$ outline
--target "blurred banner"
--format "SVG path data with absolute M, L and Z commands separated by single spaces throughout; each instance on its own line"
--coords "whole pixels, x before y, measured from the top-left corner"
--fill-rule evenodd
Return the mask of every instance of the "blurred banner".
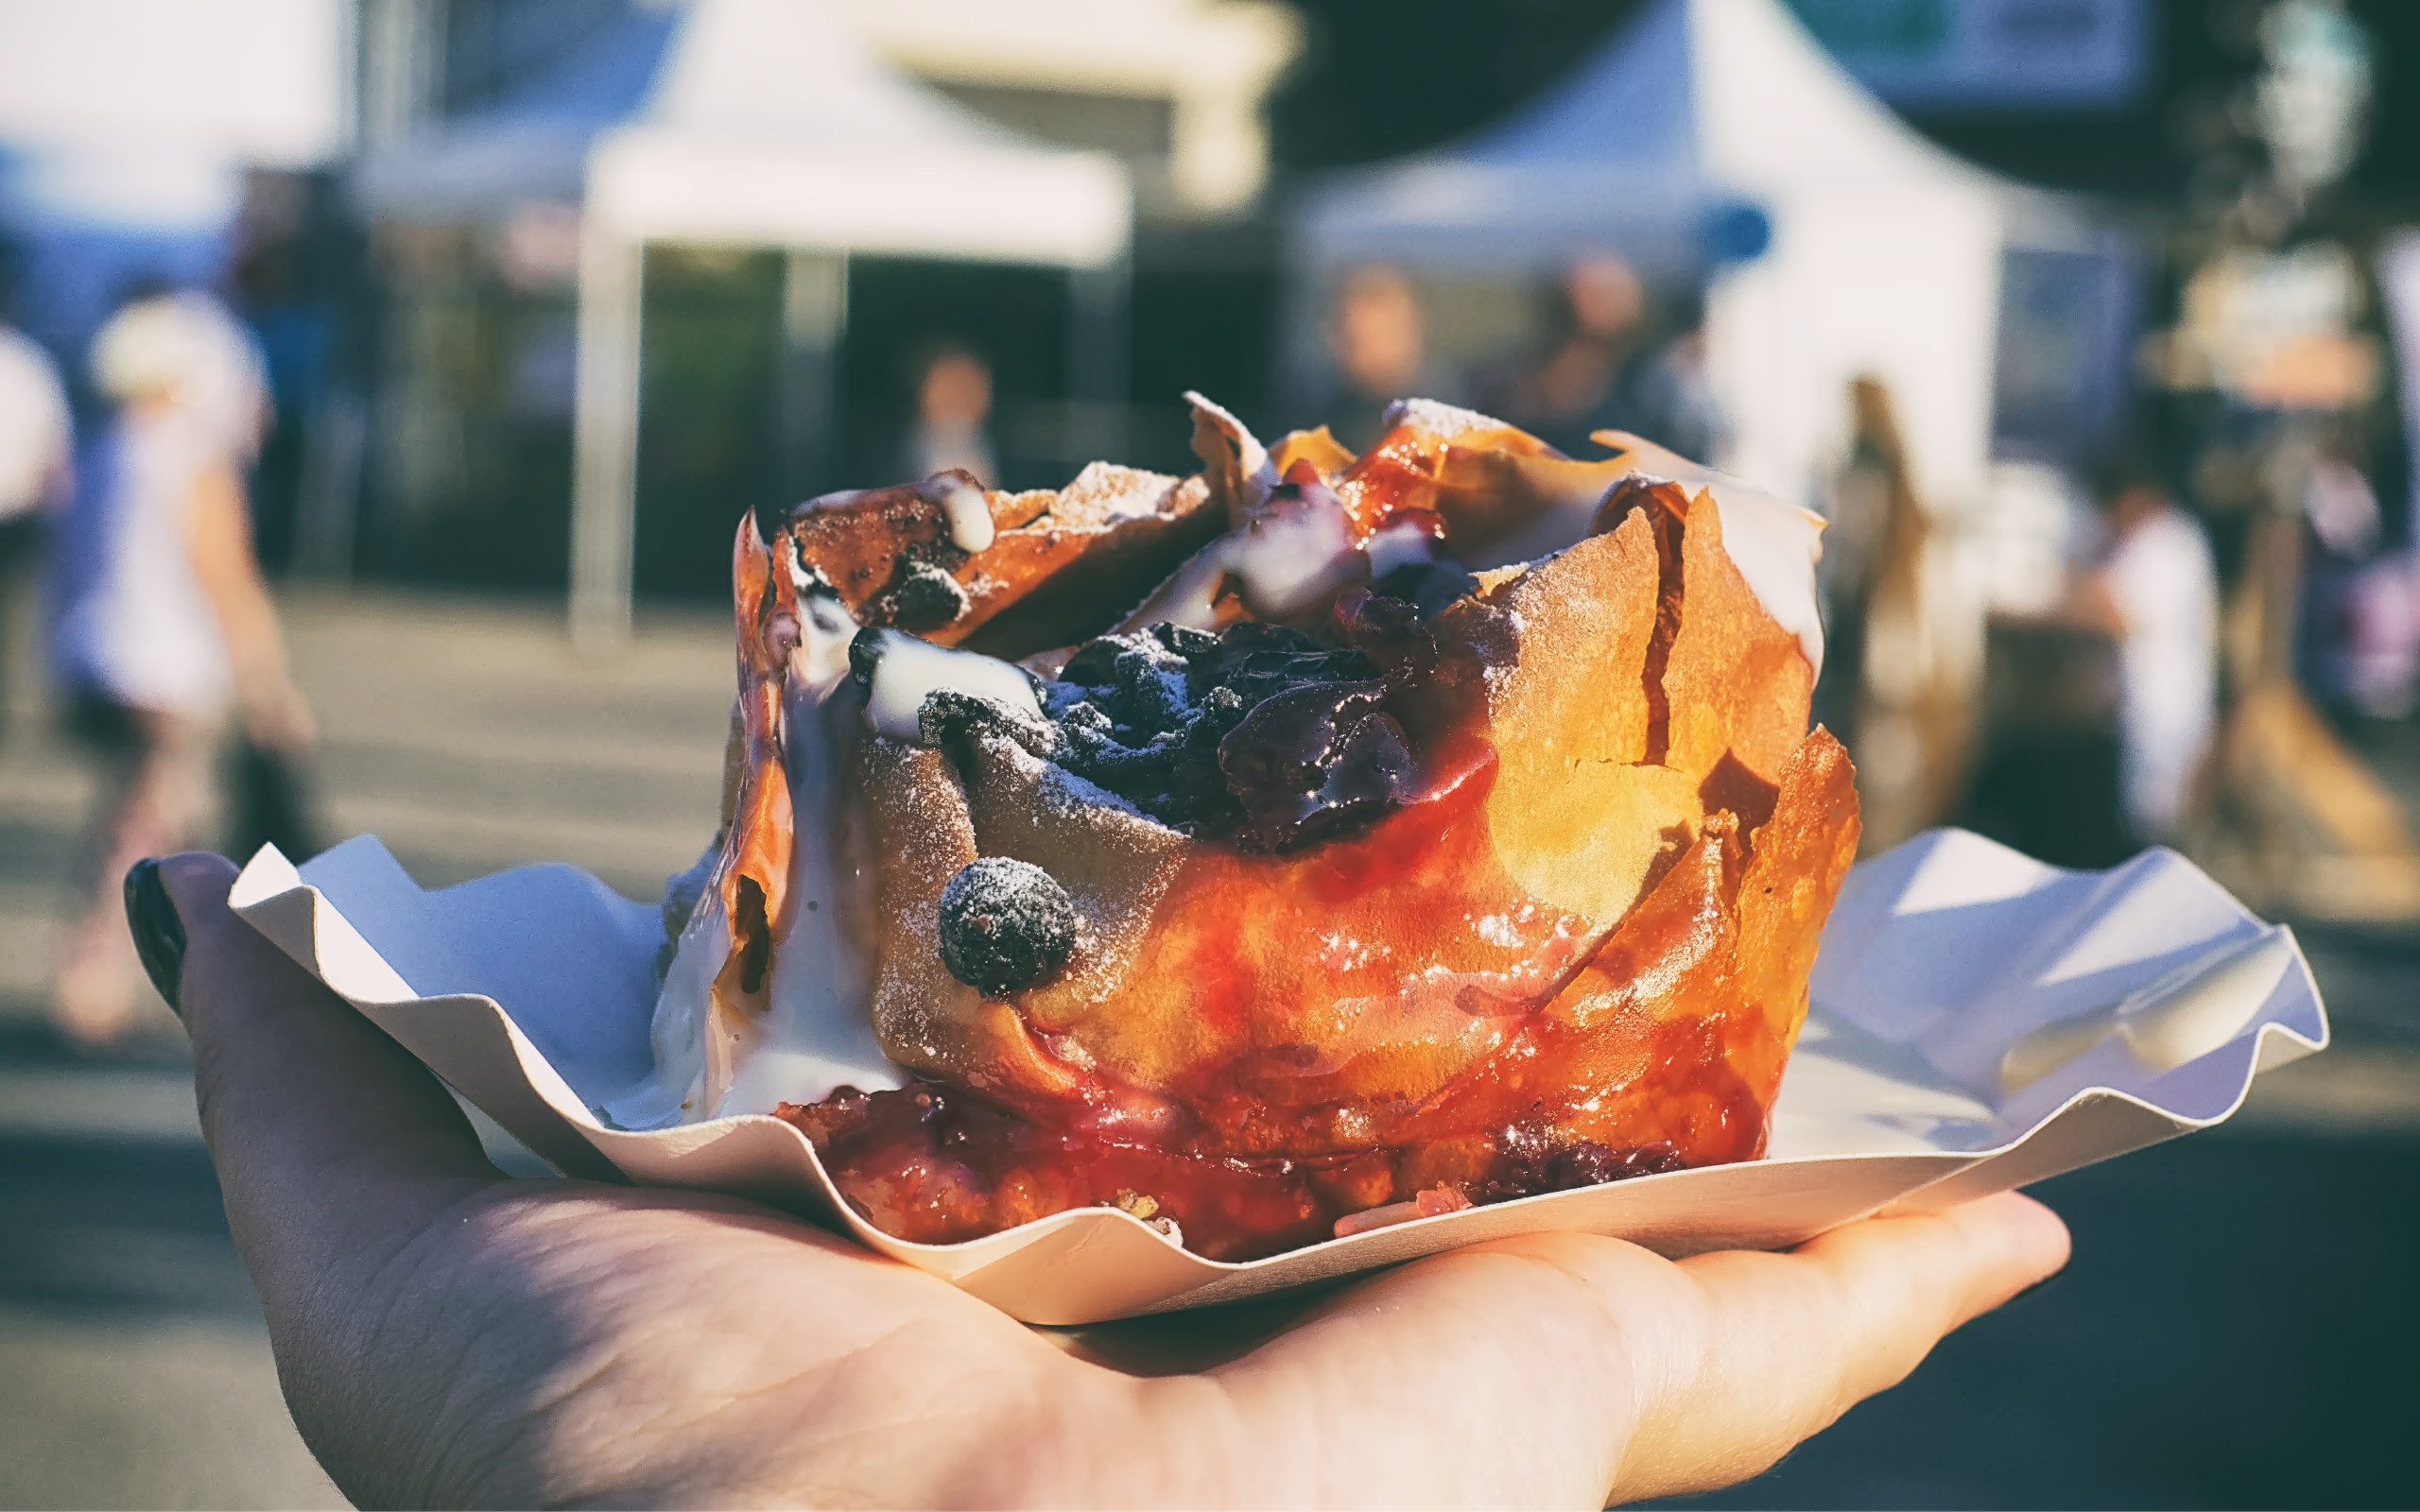
M 2118 232 L 2105 232 L 2087 249 L 2010 247 L 2002 255 L 1999 320 L 1994 368 L 1993 451 L 1996 457 L 2081 463 L 2107 442 L 2125 413 L 2140 313 L 2137 307 L 2142 270 L 2130 241 Z
M 1789 7 L 1850 74 L 1893 106 L 1928 110 L 2106 111 L 2132 104 L 2152 80 L 2150 0 L 1788 0 Z

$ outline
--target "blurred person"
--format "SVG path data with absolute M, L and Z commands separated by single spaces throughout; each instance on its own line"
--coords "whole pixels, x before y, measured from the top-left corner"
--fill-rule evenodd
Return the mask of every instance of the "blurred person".
M 2393 705 L 2392 690 L 2379 687 L 2378 675 L 2392 664 L 2377 653 L 2392 647 L 2406 618 L 2403 603 L 2410 576 L 2400 562 L 2380 573 L 2374 562 L 2383 537 L 2383 514 L 2363 466 L 2366 445 L 2358 424 L 2340 417 L 2322 436 L 2301 487 L 2301 506 L 2313 549 L 2304 553 L 2302 590 L 2297 596 L 2296 662 L 2299 676 L 2331 703 L 2351 703 L 2364 708 Z
M 0 740 L 5 738 L 10 704 L 7 679 L 14 664 L 10 641 L 16 622 L 16 598 L 21 583 L 29 579 L 51 517 L 66 506 L 72 485 L 72 424 L 63 385 L 46 351 L 0 317 Z
M 240 471 L 256 460 L 272 420 L 267 363 L 258 343 L 243 321 L 218 299 L 199 289 L 182 289 L 167 296 L 192 323 L 200 344 L 200 357 L 186 403 L 208 432 L 222 438 L 230 456 Z
M 2118 711 L 2122 803 L 2135 837 L 2142 843 L 2174 843 L 2180 836 L 2192 786 L 2210 745 L 2216 720 L 2219 586 L 2210 545 L 2199 523 L 2172 501 L 2155 466 L 2129 451 L 2104 459 L 2094 471 L 2092 495 L 2107 532 L 2099 559 L 2072 584 L 2059 616 L 2109 633 L 2118 644 Z
M 1375 263 L 1351 269 L 1339 288 L 1325 335 L 1332 369 L 1325 390 L 1313 398 L 1307 414 L 1326 425 L 1341 443 L 1358 453 L 1379 439 L 1384 411 L 1395 399 L 1419 396 L 1456 404 L 1464 396 L 1461 375 L 1428 358 L 1424 315 L 1412 284 L 1401 270 Z
M 1709 461 L 1722 445 L 1724 427 L 1704 373 L 1702 296 L 1684 300 L 1673 312 L 1680 330 L 1666 343 L 1652 340 L 1647 289 L 1632 265 L 1615 253 L 1597 253 L 1573 262 L 1554 288 L 1549 309 L 1550 344 L 1532 369 L 1512 380 L 1491 407 L 1568 455 L 1586 457 L 1601 450 L 1587 438 L 1594 430 L 1610 429 L 1638 434 L 1694 459 Z
M 2303 490 L 2303 509 L 2322 548 L 2332 558 L 2350 563 L 2365 559 L 2377 549 L 2382 535 L 2382 513 L 2375 491 L 2360 463 L 2358 434 L 2348 422 L 2337 425 L 2310 468 Z
M 119 919 L 117 880 L 137 858 L 189 844 L 207 805 L 211 755 L 231 705 L 244 735 L 258 748 L 300 753 L 313 743 L 312 715 L 288 676 L 279 622 L 254 557 L 241 464 L 257 443 L 265 407 L 247 385 L 233 326 L 199 296 L 142 292 L 122 306 L 93 339 L 92 382 L 117 409 L 88 456 L 54 557 L 51 659 L 55 681 L 69 702 L 69 727 L 100 765 L 100 787 L 77 881 L 83 902 L 60 934 L 51 1007 L 57 1027 L 78 1042 L 103 1044 L 129 1030 L 140 1000 L 137 960 Z
M 189 287 L 170 296 L 200 337 L 202 354 L 187 403 L 206 433 L 221 438 L 239 479 L 249 478 L 260 461 L 263 446 L 275 420 L 268 359 L 250 326 L 213 294 Z M 308 857 L 322 848 L 305 758 L 307 743 L 258 738 L 251 722 L 239 720 L 226 779 L 230 806 L 224 828 L 233 853 L 249 855 L 266 843 L 291 857 Z M 258 530 L 246 488 L 246 540 L 257 551 Z
M 917 414 L 903 449 L 903 477 L 918 480 L 953 468 L 969 472 L 987 487 L 997 486 L 997 459 L 986 430 L 994 402 L 993 375 L 989 365 L 971 349 L 952 343 L 935 348 L 920 366 L 917 383 Z

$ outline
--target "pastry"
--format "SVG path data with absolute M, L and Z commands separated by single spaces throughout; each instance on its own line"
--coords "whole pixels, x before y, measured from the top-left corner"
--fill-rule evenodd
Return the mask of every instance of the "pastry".
M 744 521 L 734 554 L 740 685 L 724 832 L 666 906 L 677 934 L 654 1022 L 657 1074 L 606 1109 L 629 1127 L 770 1111 L 804 1130 L 842 1195 L 875 1226 L 908 1241 L 954 1243 L 1077 1206 L 1115 1205 L 1215 1259 L 1247 1260 L 1399 1218 L 1759 1154 L 1823 924 L 1857 846 L 1854 778 L 1840 744 L 1806 719 L 1822 643 L 1813 604 L 1814 518 L 1625 437 L 1605 458 L 1576 461 L 1488 417 L 1416 400 L 1396 405 L 1380 443 L 1357 458 L 1317 431 L 1264 448 L 1234 416 L 1194 398 L 1201 475 L 1183 481 L 1097 466 L 1055 496 L 985 494 L 957 476 L 803 506 L 769 541 Z M 1094 522 L 1081 549 L 1043 545 L 1052 519 Z M 1199 541 L 1154 586 L 1155 551 Z

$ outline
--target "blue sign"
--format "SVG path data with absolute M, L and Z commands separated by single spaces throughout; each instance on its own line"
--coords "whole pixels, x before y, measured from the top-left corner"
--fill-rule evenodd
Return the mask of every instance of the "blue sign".
M 1733 200 L 1713 207 L 1701 225 L 1702 247 L 1708 261 L 1719 266 L 1751 262 L 1766 253 L 1772 243 L 1773 227 L 1771 217 L 1763 208 L 1747 200 Z

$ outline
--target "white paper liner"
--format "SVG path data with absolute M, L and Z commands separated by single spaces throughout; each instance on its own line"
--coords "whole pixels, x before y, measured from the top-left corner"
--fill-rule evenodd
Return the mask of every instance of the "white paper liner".
M 645 1133 L 603 1127 L 590 1109 L 648 1072 L 658 915 L 566 865 L 526 868 L 434 892 L 420 889 L 373 836 L 355 837 L 297 869 L 272 848 L 254 856 L 231 893 L 232 907 L 534 1151 L 568 1175 L 733 1193 L 844 1226 L 873 1249 L 942 1278 L 1028 1323 L 1075 1324 L 1226 1301 L 1405 1261 L 1484 1239 L 1562 1228 L 1619 1236 L 1670 1256 L 1727 1247 L 1780 1248 L 1876 1211 L 1927 1211 L 2034 1181 L 2224 1120 L 2241 1104 L 2256 1073 L 2324 1048 L 2329 1033 L 2317 989 L 2290 932 L 2261 922 L 2181 856 L 2154 850 L 2105 873 L 2065 872 L 1954 829 L 1933 832 L 1851 871 L 1826 930 L 1812 979 L 1813 1008 L 1780 1091 L 1766 1160 L 1629 1179 L 1421 1219 L 1243 1264 L 1204 1260 L 1115 1208 L 1081 1209 L 957 1246 L 908 1244 L 876 1230 L 840 1200 L 805 1137 L 786 1122 L 757 1114 Z M 2023 1043 L 2031 1083 L 2003 1091 L 2009 1052 Z

